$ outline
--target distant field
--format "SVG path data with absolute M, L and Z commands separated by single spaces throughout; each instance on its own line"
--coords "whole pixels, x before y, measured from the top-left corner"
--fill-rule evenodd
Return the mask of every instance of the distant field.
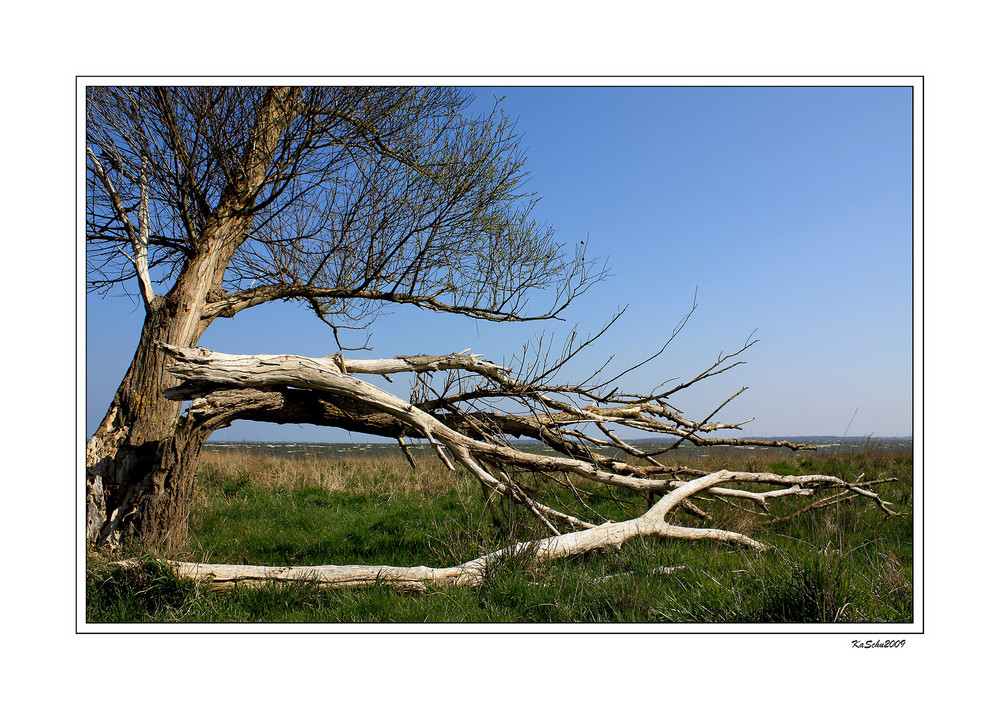
M 815 450 L 794 451 L 786 448 L 758 447 L 707 447 L 701 448 L 685 443 L 668 455 L 672 459 L 692 459 L 717 458 L 720 452 L 726 456 L 736 455 L 737 460 L 747 454 L 765 454 L 786 458 L 801 455 L 817 455 L 883 452 L 913 453 L 913 440 L 909 438 L 836 437 L 765 437 L 777 440 L 783 439 L 799 444 L 814 446 Z M 340 457 L 347 456 L 364 457 L 379 456 L 404 458 L 396 443 L 304 443 L 268 442 L 208 442 L 206 452 L 243 452 L 295 458 L 316 456 L 321 457 Z M 537 442 L 515 440 L 514 445 L 529 452 L 551 452 L 550 448 Z M 663 448 L 671 443 L 663 441 L 632 441 L 633 445 L 642 450 L 649 451 Z M 417 443 L 409 446 L 414 451 L 433 454 L 429 445 Z M 597 450 L 603 454 L 619 454 L 615 449 Z
M 217 594 L 176 578 L 154 560 L 146 559 L 139 568 L 122 569 L 93 554 L 88 560 L 87 619 L 94 622 L 449 622 L 740 623 L 913 622 L 913 457 L 909 440 L 863 440 L 846 447 L 838 440 L 814 453 L 791 453 L 774 449 L 694 451 L 686 448 L 670 454 L 672 461 L 703 469 L 768 470 L 783 474 L 827 473 L 850 479 L 899 478 L 879 491 L 904 515 L 893 519 L 858 499 L 772 524 L 730 507 L 710 507 L 714 526 L 740 531 L 772 546 L 765 553 L 709 542 L 638 540 L 618 550 L 549 563 L 507 558 L 490 570 L 482 588 L 438 588 L 421 595 L 404 595 L 385 588 L 331 590 L 308 584 L 289 584 Z M 480 487 L 460 472 L 451 472 L 427 452 L 413 471 L 394 447 L 334 449 L 351 445 L 274 445 L 212 445 L 204 456 L 185 560 L 273 565 L 364 564 L 451 566 L 515 541 L 546 535 L 519 507 L 508 510 L 508 537 L 499 534 L 484 509 Z M 614 504 L 596 498 L 591 502 L 597 514 L 621 517 Z M 787 499 L 774 500 L 779 518 Z

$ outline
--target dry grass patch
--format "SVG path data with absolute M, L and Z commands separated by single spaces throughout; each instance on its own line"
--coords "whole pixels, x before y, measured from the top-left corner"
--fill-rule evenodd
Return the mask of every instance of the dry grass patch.
M 389 499 L 399 495 L 415 495 L 432 498 L 450 491 L 466 492 L 478 489 L 467 475 L 447 469 L 435 456 L 416 456 L 417 469 L 412 468 L 402 456 L 306 456 L 292 457 L 245 451 L 206 451 L 202 457 L 202 465 L 211 467 L 215 475 L 234 478 L 246 476 L 253 484 L 270 489 L 290 490 L 315 487 L 331 492 L 349 492 Z

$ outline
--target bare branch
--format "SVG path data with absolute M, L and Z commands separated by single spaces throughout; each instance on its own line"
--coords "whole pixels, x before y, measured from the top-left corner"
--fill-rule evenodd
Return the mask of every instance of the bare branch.
M 146 310 L 152 311 L 155 297 L 150 280 L 147 257 L 149 234 L 147 175 L 146 161 L 143 161 L 141 174 L 140 223 L 139 232 L 133 227 L 116 189 L 110 180 L 103 165 L 88 145 L 86 151 L 103 186 L 114 207 L 118 217 L 126 231 L 134 253 L 134 257 L 126 256 L 134 266 Z
M 246 356 L 219 354 L 200 348 L 183 348 L 160 344 L 173 358 L 167 369 L 183 381 L 180 387 L 166 391 L 169 398 L 186 398 L 221 388 L 272 389 L 279 387 L 297 387 L 326 392 L 364 405 L 390 416 L 431 443 L 446 465 L 452 466 L 445 450 L 490 489 L 520 498 L 527 505 L 541 511 L 541 505 L 523 498 L 513 481 L 501 481 L 487 471 L 486 465 L 505 466 L 545 473 L 570 473 L 584 479 L 632 491 L 648 493 L 666 493 L 665 499 L 679 502 L 691 488 L 687 483 L 650 477 L 662 473 L 696 475 L 700 481 L 713 481 L 694 492 L 711 488 L 714 495 L 749 498 L 764 507 L 769 497 L 798 494 L 805 488 L 843 487 L 872 499 L 888 514 L 894 514 L 866 483 L 848 483 L 835 477 L 816 475 L 794 476 L 746 472 L 725 472 L 721 480 L 774 485 L 783 489 L 779 494 L 749 495 L 717 487 L 714 480 L 704 473 L 685 469 L 669 469 L 658 463 L 640 468 L 586 450 L 587 458 L 573 458 L 529 453 L 501 443 L 473 438 L 454 429 L 439 418 L 343 371 L 376 374 L 407 371 L 420 372 L 449 369 L 464 369 L 507 382 L 514 392 L 517 386 L 500 367 L 472 355 L 428 356 L 361 361 L 308 358 L 290 355 L 268 356 Z M 590 412 L 604 421 L 628 421 L 633 414 L 616 417 Z M 674 502 L 661 505 L 666 512 L 673 508 Z M 549 429 L 539 418 L 538 431 Z

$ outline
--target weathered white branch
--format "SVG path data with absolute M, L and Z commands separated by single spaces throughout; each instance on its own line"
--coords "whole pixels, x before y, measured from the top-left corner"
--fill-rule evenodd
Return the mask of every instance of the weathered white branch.
M 398 567 L 374 565 L 336 565 L 291 567 L 180 562 L 165 560 L 179 576 L 210 583 L 213 589 L 229 590 L 240 584 L 248 586 L 260 586 L 276 582 L 313 582 L 324 586 L 339 587 L 368 587 L 382 584 L 401 591 L 424 591 L 428 582 L 443 585 L 476 585 L 482 578 L 482 572 L 474 567 L 459 566 L 450 568 L 408 567 Z
M 148 269 L 148 252 L 149 236 L 147 159 L 143 156 L 140 185 L 140 224 L 138 233 L 129 219 L 118 193 L 106 172 L 103 165 L 88 145 L 86 151 L 94 166 L 94 170 L 110 199 L 118 217 L 125 229 L 135 254 L 134 258 L 126 256 L 135 268 L 141 294 L 147 311 L 152 309 L 155 297 Z
M 574 526 L 577 530 L 511 546 L 463 564 L 448 568 L 369 566 L 274 567 L 172 563 L 181 575 L 212 580 L 213 586 L 231 586 L 237 583 L 259 584 L 271 581 L 311 580 L 321 584 L 350 587 L 383 584 L 406 590 L 423 589 L 428 583 L 478 585 L 490 564 L 507 555 L 527 555 L 541 560 L 572 556 L 601 548 L 618 547 L 634 537 L 643 536 L 729 542 L 763 550 L 764 545 L 740 533 L 716 529 L 683 527 L 666 522 L 677 506 L 689 506 L 692 495 L 705 494 L 750 499 L 766 509 L 767 500 L 781 496 L 813 494 L 813 488 L 837 488 L 873 498 L 887 512 L 892 513 L 874 492 L 826 474 L 797 476 L 723 470 L 712 473 L 684 471 L 692 480 L 664 480 L 632 476 L 634 468 L 605 458 L 606 469 L 594 462 L 524 452 L 506 445 L 473 439 L 452 429 L 432 415 L 349 373 L 422 372 L 443 369 L 461 369 L 503 379 L 507 377 L 500 367 L 471 355 L 425 356 L 364 361 L 282 355 L 243 356 L 215 353 L 202 348 L 185 348 L 160 344 L 173 358 L 167 369 L 184 384 L 166 394 L 176 399 L 222 387 L 253 388 L 298 387 L 333 393 L 383 412 L 423 434 L 450 466 L 445 449 L 488 490 L 520 501 L 551 530 L 557 533 L 553 520 Z M 541 472 L 573 473 L 587 479 L 636 491 L 666 493 L 642 515 L 629 520 L 595 525 L 535 502 L 502 470 L 503 464 Z M 729 487 L 725 483 L 753 483 L 781 487 L 761 494 Z M 496 476 L 490 472 L 487 462 L 498 464 Z
M 510 447 L 479 441 L 463 435 L 444 425 L 433 416 L 369 383 L 343 373 L 331 358 L 310 358 L 294 355 L 260 356 L 241 356 L 216 353 L 203 348 L 183 348 L 161 343 L 161 347 L 175 358 L 166 368 L 185 383 L 167 391 L 168 398 L 183 399 L 212 388 L 225 387 L 267 389 L 282 386 L 306 388 L 333 393 L 368 405 L 390 415 L 420 431 L 432 442 L 442 442 L 458 460 L 470 453 L 487 460 L 499 460 L 537 470 L 575 473 L 585 478 L 637 491 L 661 491 L 670 486 L 667 482 L 607 472 L 588 462 L 558 457 L 527 453 Z M 494 364 L 464 356 L 448 356 L 472 361 L 470 367 L 486 369 L 495 368 Z M 400 363 L 392 361 L 393 372 L 405 371 Z
M 421 432 L 435 445 L 440 441 L 458 461 L 473 456 L 479 460 L 502 462 L 540 471 L 573 473 L 590 480 L 638 492 L 655 493 L 678 488 L 677 482 L 633 476 L 634 467 L 613 461 L 608 464 L 610 471 L 588 461 L 525 452 L 512 447 L 477 440 L 456 432 L 428 413 L 369 383 L 344 373 L 332 358 L 311 358 L 294 355 L 263 355 L 249 356 L 218 353 L 202 348 L 183 348 L 161 343 L 161 347 L 174 357 L 166 369 L 183 381 L 182 385 L 166 392 L 167 397 L 179 399 L 219 387 L 268 389 L 283 386 L 297 387 L 329 392 L 365 404 L 390 415 Z M 346 369 L 364 370 L 370 374 L 440 369 L 465 369 L 476 372 L 500 372 L 503 368 L 471 356 L 454 354 L 449 356 L 420 356 L 367 361 L 345 361 Z M 734 472 L 728 480 L 790 486 L 801 485 L 848 487 L 845 482 L 833 476 L 785 476 L 769 473 Z M 852 485 L 860 493 L 877 501 L 886 512 L 892 513 L 872 491 Z M 761 504 L 766 499 L 754 496 Z
M 631 520 L 610 523 L 535 541 L 521 542 L 460 565 L 445 568 L 384 566 L 380 565 L 338 565 L 287 567 L 198 563 L 166 561 L 180 576 L 208 582 L 216 589 L 230 589 L 239 584 L 257 586 L 275 582 L 310 582 L 331 587 L 363 587 L 381 585 L 404 591 L 423 591 L 428 584 L 467 586 L 477 586 L 482 583 L 489 566 L 508 556 L 529 556 L 542 560 L 571 557 L 587 552 L 610 547 L 619 548 L 631 539 L 641 536 L 652 536 L 693 540 L 712 540 L 742 544 L 760 550 L 766 547 L 744 535 L 724 530 L 691 528 L 667 524 L 663 517 L 685 499 L 733 475 L 726 471 L 720 471 L 690 482 L 668 495 L 642 516 Z
M 342 361 L 347 374 L 367 374 L 384 375 L 408 372 L 418 373 L 451 370 L 461 370 L 483 374 L 492 374 L 498 376 L 510 372 L 509 368 L 499 366 L 487 360 L 480 360 L 479 356 L 467 354 L 468 350 L 462 353 L 440 356 L 421 355 L 379 359 L 356 359 L 344 358 Z M 328 357 L 333 359 L 336 354 Z

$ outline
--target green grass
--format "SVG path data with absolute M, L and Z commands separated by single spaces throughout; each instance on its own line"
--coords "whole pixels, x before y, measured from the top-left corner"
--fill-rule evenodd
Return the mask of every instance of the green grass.
M 828 473 L 848 478 L 899 477 L 879 491 L 905 515 L 890 518 L 860 498 L 768 526 L 753 514 L 699 501 L 715 516 L 714 526 L 738 530 L 772 546 L 762 553 L 721 543 L 639 539 L 617 549 L 541 564 L 527 556 L 503 559 L 491 567 L 481 588 L 432 588 L 424 594 L 404 594 L 385 588 L 334 590 L 307 583 L 279 584 L 220 593 L 174 577 L 166 567 L 147 557 L 125 570 L 94 554 L 88 559 L 87 616 L 91 622 L 291 622 L 332 623 L 380 622 L 573 623 L 746 623 L 909 622 L 913 621 L 912 508 L 912 456 L 874 451 L 856 455 L 736 457 L 711 462 L 712 467 L 772 470 L 778 473 Z M 181 560 L 277 565 L 364 564 L 453 566 L 516 540 L 544 536 L 532 519 L 509 510 L 509 531 L 499 534 L 484 510 L 478 486 L 426 459 L 416 473 L 391 458 L 312 462 L 308 472 L 278 460 L 220 459 L 207 459 L 200 474 L 199 497 L 192 516 L 189 547 Z M 590 489 L 588 505 L 611 513 L 619 504 L 597 497 L 601 489 Z M 796 501 L 776 499 L 770 508 L 779 516 L 793 512 Z M 684 514 L 678 521 L 689 526 L 703 524 Z M 640 508 L 644 501 L 637 497 L 625 503 Z

